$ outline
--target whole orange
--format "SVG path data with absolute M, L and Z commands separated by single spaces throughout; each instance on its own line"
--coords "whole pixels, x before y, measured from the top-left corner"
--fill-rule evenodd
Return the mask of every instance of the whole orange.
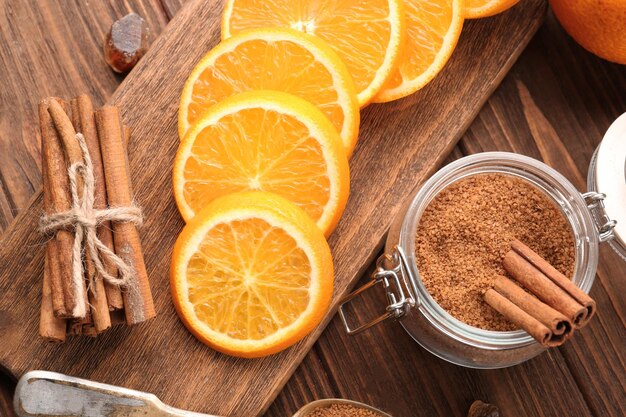
M 610 61 L 626 65 L 626 0 L 550 0 L 551 6 L 557 18 L 568 33 L 584 48 L 600 57 Z

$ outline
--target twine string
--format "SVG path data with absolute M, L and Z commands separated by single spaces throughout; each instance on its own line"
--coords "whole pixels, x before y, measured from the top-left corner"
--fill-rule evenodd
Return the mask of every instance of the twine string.
M 88 277 L 89 286 L 96 290 L 92 287 L 93 281 L 99 277 L 109 284 L 126 288 L 135 281 L 136 275 L 134 268 L 117 255 L 100 240 L 97 235 L 97 227 L 107 221 L 132 223 L 136 225 L 141 225 L 143 221 L 142 210 L 133 204 L 125 207 L 110 207 L 103 209 L 94 209 L 95 195 L 95 184 L 92 161 L 84 137 L 81 133 L 77 133 L 76 137 L 82 153 L 83 161 L 74 163 L 68 168 L 71 196 L 71 207 L 68 211 L 44 215 L 40 218 L 39 227 L 40 232 L 44 234 L 53 234 L 60 229 L 74 229 L 75 235 L 72 253 L 72 278 L 74 283 L 78 283 L 83 277 L 83 246 L 94 264 L 96 275 Z M 105 263 L 111 263 L 117 268 L 118 276 L 114 276 L 108 272 Z M 79 195 L 79 179 L 83 180 L 82 196 Z

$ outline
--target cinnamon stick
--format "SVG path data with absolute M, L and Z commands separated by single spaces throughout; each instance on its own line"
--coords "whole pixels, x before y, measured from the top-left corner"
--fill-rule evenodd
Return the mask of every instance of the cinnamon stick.
M 96 328 L 94 323 L 90 321 L 90 323 L 83 324 L 82 329 L 82 335 L 90 337 L 97 337 L 98 333 L 99 333 Z
M 70 336 L 78 336 L 82 334 L 83 319 L 70 319 L 68 322 L 68 327 L 67 334 Z
M 40 123 L 41 136 L 43 199 L 44 210 L 45 214 L 52 214 L 55 210 L 53 196 L 53 192 L 62 188 L 67 189 L 67 184 L 61 185 L 62 178 L 55 178 L 56 181 L 50 183 L 49 176 L 50 170 L 56 173 L 61 171 L 61 161 L 63 161 L 63 154 L 56 136 L 56 131 L 48 112 L 48 102 L 54 98 L 48 98 L 39 102 L 38 108 Z M 49 272 L 50 297 L 52 302 L 54 314 L 60 316 L 66 315 L 61 277 L 61 272 L 57 253 L 58 252 L 56 235 L 47 241 L 45 254 L 48 267 L 44 269 L 44 273 Z M 50 167 L 52 161 L 60 163 L 55 163 Z M 56 190 L 54 186 L 58 187 Z
M 53 100 L 49 104 L 48 109 L 63 145 L 63 146 L 67 159 L 68 166 L 74 163 L 83 161 L 82 152 L 76 138 L 76 132 L 72 124 L 71 120 L 66 111 L 58 102 Z M 78 187 L 80 191 L 83 187 Z
M 124 307 L 122 293 L 119 287 L 110 286 L 116 289 L 115 294 L 111 294 L 110 308 L 111 310 L 111 319 L 112 325 L 121 324 L 119 317 L 124 318 L 123 322 L 125 322 L 124 314 L 114 314 L 114 311 L 119 311 L 123 312 Z M 131 133 L 130 129 L 127 125 L 123 125 L 124 139 L 124 147 L 127 155 L 128 144 L 130 140 Z M 110 222 L 107 222 L 108 228 L 107 228 L 112 240 L 112 235 Z M 102 184 L 105 184 L 104 173 L 102 173 Z M 112 271 L 117 272 L 115 266 L 112 264 Z M 106 246 L 113 250 L 113 243 L 111 240 L 111 246 Z M 132 188 L 130 183 L 129 188 L 132 196 Z M 99 150 L 98 153 L 101 162 L 101 155 Z
M 544 346 L 548 347 L 555 346 L 551 343 L 552 333 L 549 328 L 516 305 L 508 299 L 493 289 L 488 289 L 484 295 L 484 300 L 493 308 L 512 322 L 527 332 L 537 341 Z
M 51 274 L 49 261 L 50 257 L 46 254 L 44 261 L 44 269 L 42 290 L 42 294 L 39 329 L 40 336 L 46 340 L 52 342 L 64 342 L 66 338 L 66 333 L 67 323 L 65 319 L 60 319 L 54 316 L 52 301 L 50 281 Z
M 125 324 L 126 322 L 125 311 L 123 310 L 116 310 L 111 312 L 111 320 L 112 326 L 116 326 L 118 325 Z
M 503 276 L 498 276 L 494 284 L 494 289 L 499 293 L 550 329 L 552 336 L 550 341 L 556 343 L 563 342 L 572 335 L 572 324 L 564 315 L 552 308 L 524 290 L 509 279 Z
M 111 320 L 112 326 L 114 326 L 122 324 L 126 324 L 126 314 L 123 305 L 123 299 L 121 302 L 122 308 L 118 309 L 111 310 Z M 131 130 L 129 126 L 123 124 L 123 134 L 124 146 L 126 154 L 126 165 L 128 168 L 128 158 L 127 160 L 128 152 L 128 145 L 130 141 L 131 135 Z M 129 188 L 131 195 L 133 194 L 132 187 L 129 182 Z M 120 297 L 122 297 L 122 293 L 120 291 Z
M 42 294 L 39 330 L 41 336 L 48 341 L 59 342 L 64 342 L 67 324 L 66 320 L 55 317 L 55 311 L 65 312 L 64 298 L 62 289 L 60 269 L 57 253 L 57 239 L 53 237 L 46 242 L 42 286 Z M 57 140 L 49 138 L 54 134 L 54 128 L 48 115 L 46 102 L 42 100 L 39 104 L 39 114 L 42 138 L 42 173 L 44 208 L 45 214 L 50 214 L 53 210 L 53 204 L 49 178 L 49 170 L 46 156 L 51 152 L 47 149 L 51 140 Z M 52 293 L 52 283 L 54 279 L 57 293 Z
M 94 209 L 104 209 L 106 205 L 106 195 L 100 150 L 95 123 L 93 104 L 88 96 L 82 95 L 70 101 L 72 112 L 72 122 L 76 131 L 83 134 L 92 163 L 94 180 Z M 122 299 L 120 289 L 104 282 L 101 277 L 96 276 L 96 268 L 88 253 L 85 253 L 85 261 L 87 281 L 93 284 L 93 288 L 90 288 L 88 293 L 94 330 L 99 333 L 111 327 L 111 323 L 109 311 L 110 307 L 116 308 L 122 308 Z M 98 227 L 97 232 L 98 237 L 108 248 L 113 249 L 113 240 L 109 222 Z M 117 272 L 115 266 L 105 260 L 104 262 L 108 272 L 114 276 Z
M 47 171 L 48 186 L 44 189 L 44 197 L 48 194 L 48 214 L 70 210 L 70 199 L 69 182 L 66 163 L 61 140 L 48 110 L 49 106 L 53 103 L 60 105 L 61 101 L 56 98 L 49 98 L 41 101 L 39 107 L 39 115 L 41 123 L 43 157 Z M 84 316 L 82 303 L 77 304 L 71 277 L 73 272 L 72 255 L 74 236 L 72 232 L 67 230 L 58 230 L 52 239 L 53 243 L 49 243 L 47 251 L 50 262 L 50 281 L 52 303 L 55 316 L 61 318 L 71 318 Z
M 62 144 L 66 159 L 66 164 L 68 167 L 75 163 L 83 162 L 82 152 L 76 138 L 76 132 L 66 111 L 57 101 L 53 100 L 48 104 L 48 110 Z M 72 265 L 72 274 L 63 280 L 70 282 L 72 295 L 74 302 L 73 318 L 85 318 L 88 310 L 88 303 L 87 290 L 84 278 L 83 271 L 82 262 L 73 263 L 73 246 L 68 254 L 62 253 L 61 256 L 68 256 L 70 264 Z M 78 176 L 77 181 L 78 196 L 82 198 L 83 184 L 82 177 Z M 84 279 L 75 279 L 74 277 L 80 275 Z M 74 241 L 74 235 L 71 240 Z
M 73 101 L 73 109 L 75 108 L 80 116 L 78 121 L 83 131 L 92 161 L 95 184 L 94 195 L 94 209 L 102 209 L 106 208 L 106 190 L 102 160 L 95 122 L 95 116 L 92 102 L 88 95 L 82 95 Z M 105 282 L 104 284 L 109 311 L 123 309 L 123 301 L 121 291 L 119 287 Z M 110 222 L 107 221 L 97 228 L 97 236 L 104 245 L 113 251 L 113 237 Z M 114 277 L 117 273 L 116 267 L 107 259 L 105 259 L 104 264 L 108 272 Z M 73 114 L 77 112 L 73 110 Z
M 91 312 L 88 303 L 87 306 L 85 317 L 81 318 L 70 319 L 68 325 L 68 329 L 67 334 L 74 336 L 83 335 L 87 335 L 90 333 L 95 333 L 95 329 Z M 87 302 L 87 294 L 85 294 L 85 299 Z
M 530 291 L 542 301 L 563 314 L 572 322 L 575 328 L 579 328 L 581 323 L 586 322 L 586 318 L 588 314 L 587 309 L 570 296 L 551 280 L 515 251 L 511 250 L 504 256 L 503 265 L 506 271 L 521 284 Z
M 596 312 L 596 302 L 573 282 L 555 268 L 548 262 L 527 246 L 518 240 L 514 240 L 511 244 L 512 249 L 541 272 L 587 310 L 586 316 L 575 323 L 577 327 L 581 327 L 587 324 Z
M 109 206 L 116 207 L 130 206 L 132 202 L 129 174 L 123 138 L 122 125 L 118 109 L 113 106 L 105 106 L 96 112 L 96 123 L 100 144 Z M 131 223 L 113 222 L 114 240 L 115 253 L 125 262 L 133 267 L 136 271 L 134 282 L 130 282 L 127 289 L 123 294 L 127 324 L 135 324 L 156 316 L 142 252 L 139 236 L 135 225 Z
M 85 334 L 83 329 L 90 328 L 94 328 L 93 319 L 91 312 L 89 303 L 88 292 L 86 282 L 84 282 L 84 288 L 83 299 L 85 303 L 85 316 L 81 318 L 70 319 L 68 325 L 68 335 L 80 335 Z
M 90 310 L 91 309 L 87 308 L 85 316 L 82 318 L 69 319 L 68 323 L 68 335 L 76 336 L 84 334 L 84 329 L 89 327 L 93 328 L 93 322 Z

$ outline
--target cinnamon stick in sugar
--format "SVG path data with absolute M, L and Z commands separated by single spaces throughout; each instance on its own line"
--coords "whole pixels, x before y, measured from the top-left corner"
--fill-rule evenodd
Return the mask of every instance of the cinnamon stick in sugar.
M 106 199 L 99 145 L 95 123 L 93 106 L 90 98 L 84 94 L 70 101 L 72 117 L 72 123 L 76 131 L 83 135 L 93 165 L 94 187 L 94 209 L 103 209 L 106 205 Z M 91 311 L 92 323 L 95 332 L 99 333 L 111 327 L 108 296 L 107 286 L 111 287 L 110 291 L 112 297 L 118 297 L 121 304 L 121 290 L 106 284 L 101 277 L 97 276 L 95 265 L 86 251 L 85 253 L 85 265 L 87 282 L 94 286 L 88 289 L 88 297 Z M 103 238 L 107 234 L 110 249 L 112 249 L 112 238 L 109 224 L 98 226 L 97 234 L 101 241 L 106 242 Z M 113 276 L 116 273 L 113 266 Z
M 532 265 L 540 271 L 548 278 L 586 309 L 586 313 L 583 318 L 574 323 L 576 327 L 582 327 L 587 324 L 596 312 L 596 302 L 587 294 L 569 279 L 550 264 L 539 255 L 527 246 L 518 240 L 514 240 L 511 244 L 512 249 Z
M 133 201 L 131 193 L 130 178 L 126 157 L 123 135 L 123 130 L 118 108 L 112 106 L 105 106 L 96 112 L 96 123 L 100 144 L 107 192 L 108 206 L 113 207 L 126 207 L 131 205 Z M 136 272 L 134 282 L 131 282 L 123 293 L 126 319 L 128 325 L 139 323 L 155 316 L 155 312 L 142 252 L 139 235 L 135 225 L 128 222 L 113 222 L 113 232 L 115 252 L 123 261 L 131 266 Z
M 502 295 L 493 289 L 488 289 L 484 295 L 484 300 L 493 308 L 512 322 L 527 332 L 536 340 L 541 344 L 547 347 L 556 346 L 551 343 L 552 333 L 549 328 L 536 319 Z
M 572 335 L 573 329 L 572 324 L 567 317 L 552 308 L 524 290 L 519 286 L 509 279 L 503 276 L 498 276 L 494 284 L 494 289 L 499 293 L 550 329 L 552 334 L 550 342 L 555 345 L 562 343 Z
M 525 288 L 534 294 L 539 299 L 564 315 L 572 322 L 574 328 L 578 328 L 588 321 L 589 311 L 549 278 L 541 271 L 519 254 L 516 250 L 512 249 L 505 256 L 503 260 L 504 269 Z

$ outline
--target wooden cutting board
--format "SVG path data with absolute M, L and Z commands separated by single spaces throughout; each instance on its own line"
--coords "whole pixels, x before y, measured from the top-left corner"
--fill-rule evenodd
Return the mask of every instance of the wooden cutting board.
M 141 233 L 158 314 L 156 319 L 133 328 L 116 328 L 96 339 L 78 338 L 61 345 L 45 344 L 37 335 L 43 256 L 43 242 L 36 232 L 38 216 L 42 213 L 41 192 L 36 193 L 27 209 L 23 210 L 0 240 L 0 365 L 17 376 L 30 369 L 46 369 L 152 392 L 170 405 L 195 411 L 232 416 L 250 416 L 262 414 L 315 341 L 334 312 L 337 300 L 351 288 L 381 247 L 385 233 L 404 200 L 437 168 L 541 24 L 547 8 L 545 0 L 524 0 L 507 13 L 493 18 L 467 22 L 459 44 L 448 66 L 428 87 L 408 98 L 384 105 L 371 105 L 362 112 L 360 140 L 351 162 L 351 196 L 343 218 L 330 240 L 335 262 L 336 280 L 333 307 L 322 324 L 307 338 L 285 352 L 263 359 L 251 360 L 232 358 L 215 352 L 196 341 L 178 320 L 169 296 L 168 273 L 171 248 L 183 225 L 171 193 L 171 166 L 178 143 L 176 120 L 178 98 L 186 76 L 202 55 L 219 41 L 219 27 L 222 2 L 218 0 L 195 0 L 189 2 L 172 21 L 144 58 L 117 90 L 109 102 L 121 106 L 124 122 L 134 129 L 129 154 L 136 198 L 145 211 L 146 221 Z

